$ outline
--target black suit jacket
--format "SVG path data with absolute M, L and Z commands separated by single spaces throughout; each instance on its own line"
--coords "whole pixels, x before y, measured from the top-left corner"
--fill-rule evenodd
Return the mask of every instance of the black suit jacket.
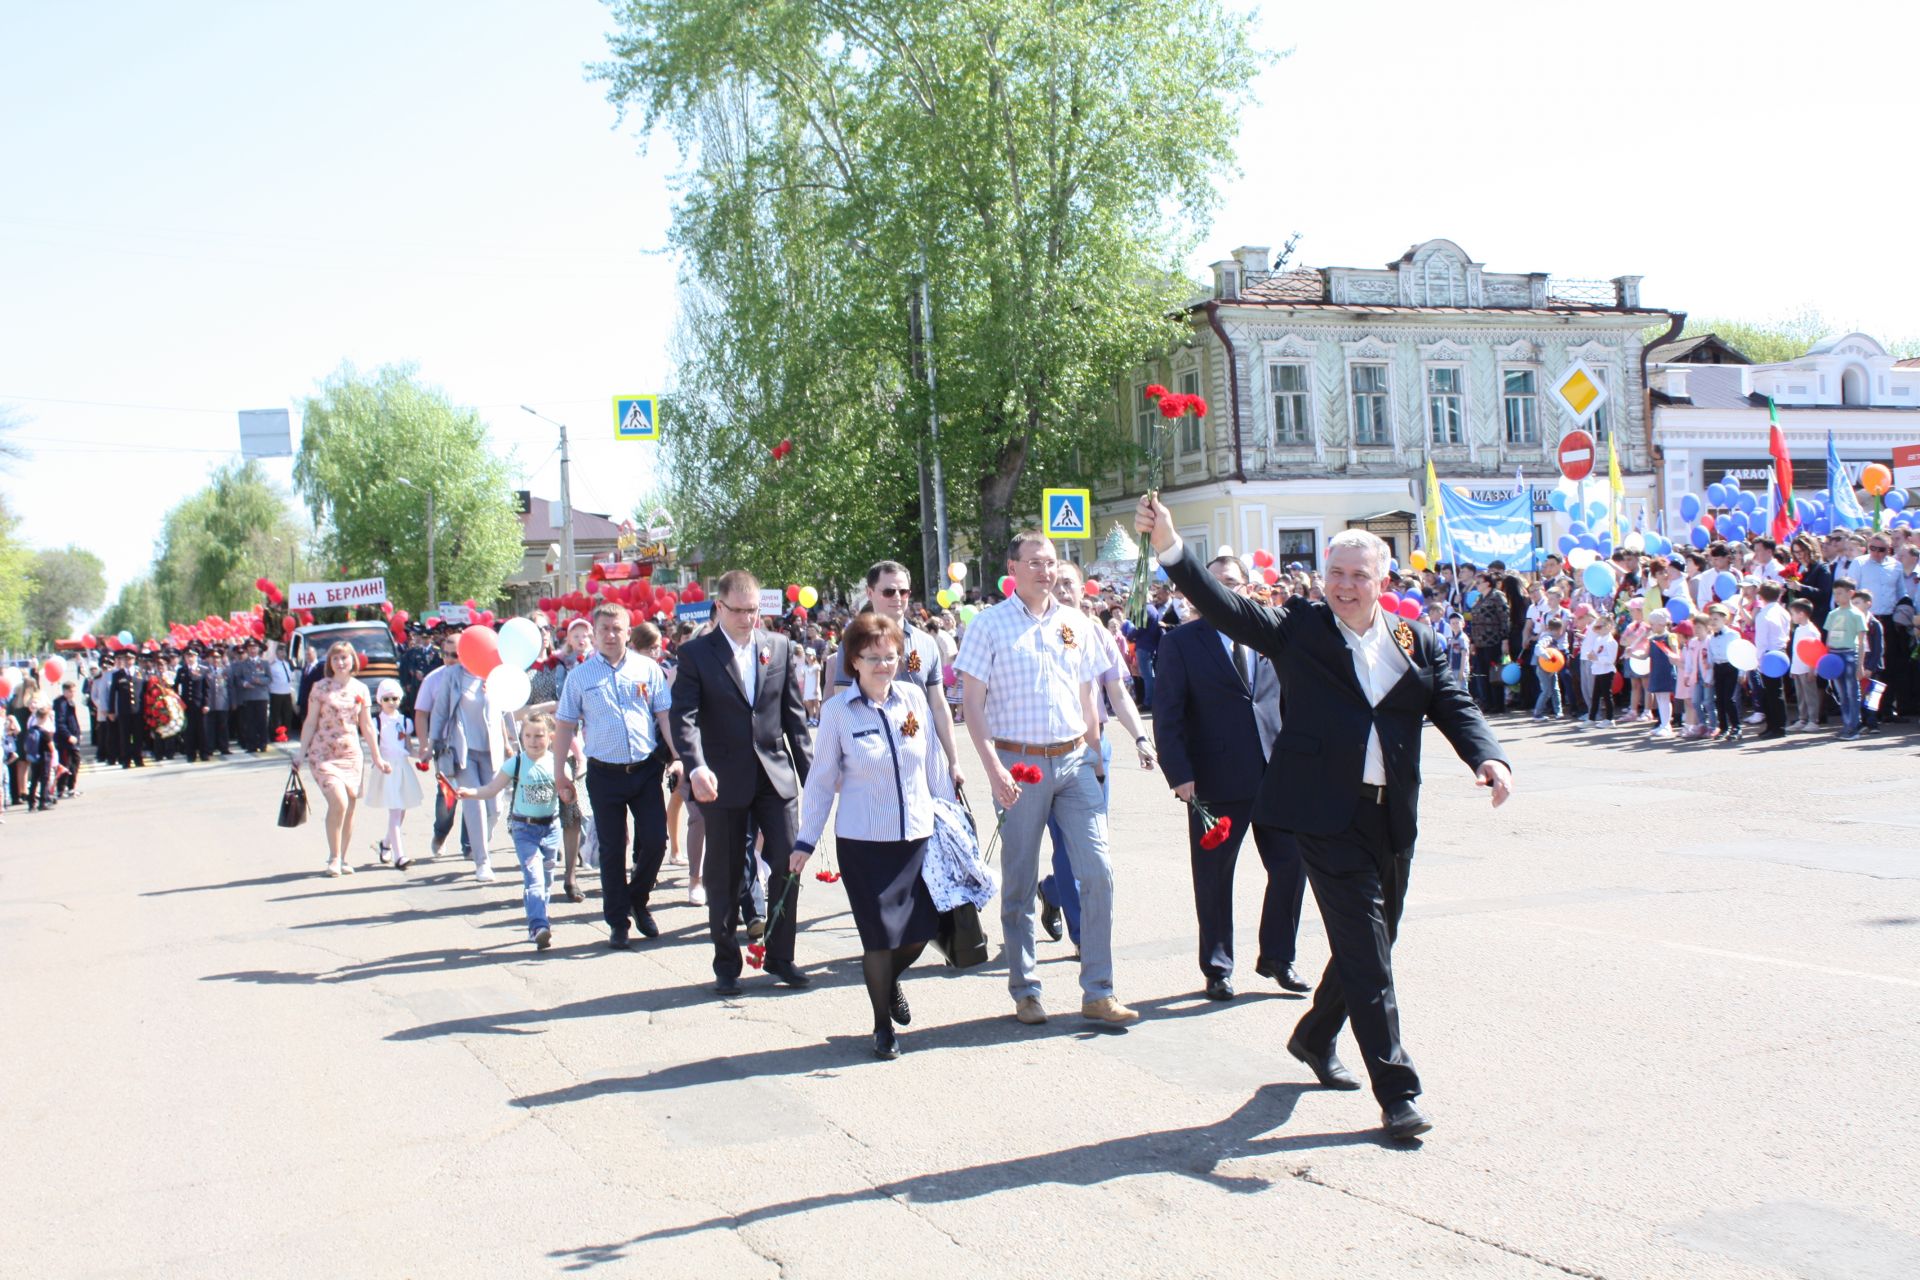
M 116 670 L 110 682 L 108 705 L 106 709 L 116 717 L 116 722 L 125 730 L 130 722 L 142 723 L 143 710 L 142 697 L 144 682 L 131 672 Z
M 52 704 L 55 720 L 55 740 L 63 745 L 71 745 L 79 742 L 80 728 L 76 709 L 72 701 L 64 693 L 53 699 Z
M 176 676 L 176 689 L 188 714 L 195 714 L 211 704 L 211 682 L 208 670 L 204 667 L 192 672 L 182 665 Z
M 1256 658 L 1254 687 L 1234 670 L 1218 629 L 1202 619 L 1179 626 L 1161 640 L 1156 661 L 1153 706 L 1153 731 L 1162 771 L 1170 787 L 1195 782 L 1195 797 L 1204 805 L 1252 800 L 1258 793 L 1281 721 L 1277 676 L 1270 661 Z
M 763 770 L 779 796 L 796 799 L 811 767 L 812 742 L 796 667 L 797 649 L 784 635 L 757 629 L 753 637 L 758 667 L 755 695 L 751 707 L 732 660 L 734 651 L 724 633 L 717 628 L 680 646 L 669 720 L 674 743 L 689 773 L 702 765 L 714 771 L 718 787 L 718 806 L 746 807 L 757 790 L 757 773 Z
M 1377 728 L 1386 772 L 1390 834 L 1395 851 L 1410 852 L 1416 842 L 1422 724 L 1430 718 L 1473 772 L 1488 760 L 1507 760 L 1470 697 L 1450 678 L 1439 641 L 1423 622 L 1407 622 L 1413 637 L 1410 668 L 1377 706 L 1370 705 L 1354 668 L 1354 660 L 1329 606 L 1297 597 L 1274 609 L 1229 592 L 1201 567 L 1190 549 L 1167 573 L 1201 615 L 1226 634 L 1271 658 L 1279 675 L 1287 716 L 1254 806 L 1252 822 L 1308 835 L 1334 835 L 1351 825 L 1357 807 L 1369 732 Z

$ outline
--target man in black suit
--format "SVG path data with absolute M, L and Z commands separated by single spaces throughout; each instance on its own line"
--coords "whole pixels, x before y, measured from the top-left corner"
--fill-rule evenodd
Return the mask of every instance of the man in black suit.
M 183 663 L 176 675 L 176 691 L 181 699 L 185 711 L 184 742 L 186 758 L 189 763 L 210 760 L 212 752 L 211 713 L 212 694 L 210 672 L 201 665 L 199 650 L 191 648 L 186 651 Z
M 1401 1044 L 1390 959 L 1416 839 L 1422 721 L 1432 719 L 1499 806 L 1512 791 L 1509 765 L 1470 697 L 1452 681 L 1437 639 L 1423 623 L 1391 620 L 1377 607 L 1389 570 L 1389 552 L 1383 541 L 1364 530 L 1345 530 L 1329 539 L 1323 603 L 1295 597 L 1276 610 L 1232 594 L 1207 574 L 1184 547 L 1165 506 L 1151 493 L 1139 502 L 1135 524 L 1199 614 L 1231 638 L 1271 658 L 1279 675 L 1287 716 L 1252 811 L 1252 822 L 1294 832 L 1327 932 L 1333 958 L 1287 1048 L 1330 1088 L 1360 1087 L 1333 1054 L 1338 1031 L 1350 1016 L 1390 1137 L 1413 1137 L 1432 1128 L 1414 1101 L 1422 1089 Z
M 131 650 L 123 650 L 118 654 L 119 664 L 110 684 L 107 716 L 115 731 L 117 757 L 122 768 L 144 767 L 144 683 L 135 667 L 134 654 Z
M 1233 891 L 1236 862 L 1275 737 L 1281 729 L 1281 701 L 1277 675 L 1270 660 L 1223 635 L 1212 623 L 1198 619 L 1179 626 L 1160 641 L 1155 680 L 1154 733 L 1166 778 L 1181 802 L 1199 802 L 1214 818 L 1231 820 L 1228 839 L 1210 850 L 1201 844 L 1206 829 L 1192 808 L 1188 814 L 1190 855 L 1199 932 L 1199 962 L 1209 999 L 1234 999 Z M 1294 971 L 1295 942 L 1306 881 L 1294 836 L 1273 825 L 1254 827 L 1254 842 L 1267 873 L 1256 972 L 1297 993 L 1312 989 Z M 1248 577 L 1238 558 L 1220 555 L 1207 565 L 1208 572 L 1228 591 L 1244 596 Z
M 801 693 L 796 647 L 783 635 L 759 628 L 759 583 L 747 570 L 732 570 L 720 577 L 712 597 L 719 626 L 680 647 L 669 720 L 674 742 L 706 825 L 704 869 L 718 995 L 738 994 L 742 959 L 736 936 L 742 888 L 753 853 L 748 844 L 749 821 L 760 832 L 773 882 L 769 886 L 765 970 L 786 986 L 800 988 L 811 982 L 792 962 L 800 882 L 788 868 L 798 816 L 797 800 L 811 764 L 811 737 Z M 785 896 L 777 921 L 771 916 Z

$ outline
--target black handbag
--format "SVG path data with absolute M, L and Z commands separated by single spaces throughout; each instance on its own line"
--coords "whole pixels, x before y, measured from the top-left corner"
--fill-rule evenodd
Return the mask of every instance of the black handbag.
M 948 966 L 961 969 L 974 967 L 988 960 L 988 943 L 977 909 L 969 902 L 939 915 L 935 944 L 945 957 Z
M 308 800 L 306 791 L 300 778 L 297 763 L 291 769 L 281 801 L 277 824 L 284 828 L 293 828 L 304 824 L 308 815 Z

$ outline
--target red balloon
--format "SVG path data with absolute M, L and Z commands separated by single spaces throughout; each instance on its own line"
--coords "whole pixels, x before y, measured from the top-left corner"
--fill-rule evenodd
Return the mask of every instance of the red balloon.
M 489 626 L 483 623 L 468 627 L 460 636 L 457 645 L 458 658 L 468 672 L 482 679 L 500 664 L 497 633 Z
M 1101 591 L 1101 585 L 1096 581 L 1092 580 L 1088 580 L 1084 585 L 1083 589 L 1085 594 L 1090 597 L 1098 596 Z
M 1715 535 L 1717 532 L 1714 518 L 1711 514 L 1703 512 L 1697 523 L 1707 531 L 1709 535 Z
M 1278 571 L 1271 567 L 1265 567 L 1260 571 L 1265 582 L 1269 585 L 1277 583 L 1279 576 Z
M 1002 595 L 1009 598 L 1013 596 L 1015 587 L 1015 580 L 1012 575 L 1006 575 L 1001 579 L 999 584 Z
M 1263 568 L 1273 566 L 1274 558 L 1268 551 L 1261 549 L 1254 552 L 1252 558 L 1254 566 Z
M 10 698 L 14 689 L 9 682 L 4 679 L 0 679 L 0 701 Z
M 1816 666 L 1829 651 L 1826 645 L 1819 639 L 1808 638 L 1800 641 L 1796 646 L 1795 652 L 1800 662 L 1809 667 Z
M 50 685 L 58 685 L 66 673 L 66 665 L 63 659 L 56 656 L 47 659 L 40 670 L 45 682 Z
M 586 584 L 585 590 L 590 594 L 602 592 L 604 588 L 602 582 L 597 578 L 590 578 Z
M 1420 604 L 1410 599 L 1402 599 L 1399 604 L 1398 613 L 1401 618 L 1408 620 L 1417 619 L 1421 613 Z
M 283 616 L 283 626 L 282 628 L 284 633 L 292 633 L 298 625 L 296 620 L 292 615 Z
M 790 584 L 786 587 L 785 594 L 786 599 L 790 602 L 797 602 L 800 595 L 800 587 L 795 584 Z
M 411 614 L 407 611 L 403 609 L 394 611 L 392 616 L 395 621 L 403 626 L 411 620 Z
M 1379 605 L 1385 612 L 1397 614 L 1400 602 L 1399 596 L 1393 592 L 1383 592 L 1379 598 Z
M 94 650 L 97 646 L 98 642 L 95 636 L 89 634 L 84 636 L 81 642 L 83 647 L 88 650 Z
M 674 610 L 680 598 L 672 591 L 656 593 L 655 604 L 661 612 L 670 613 Z
M 705 599 L 705 593 L 703 588 L 697 581 L 687 585 L 681 594 L 682 599 L 691 603 L 699 603 Z
M 393 605 L 389 602 L 382 602 L 380 608 L 383 616 L 389 617 L 393 616 L 394 610 Z

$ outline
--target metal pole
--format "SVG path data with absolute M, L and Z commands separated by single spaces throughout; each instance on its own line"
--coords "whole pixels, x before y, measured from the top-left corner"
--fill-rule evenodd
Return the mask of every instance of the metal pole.
M 943 468 L 940 450 L 940 433 L 935 366 L 933 351 L 933 326 L 924 250 L 921 255 L 919 291 L 924 365 L 929 404 L 929 421 L 932 450 L 932 482 L 937 541 L 939 582 L 943 584 L 950 553 Z
M 576 567 L 573 521 L 570 486 L 570 461 L 567 428 L 564 424 L 559 424 L 561 499 L 563 510 L 562 543 L 563 559 L 563 593 L 570 593 L 574 587 Z
M 429 612 L 438 609 L 435 561 L 435 533 L 434 496 L 432 490 L 428 490 L 426 496 L 427 587 L 429 597 L 426 607 Z

